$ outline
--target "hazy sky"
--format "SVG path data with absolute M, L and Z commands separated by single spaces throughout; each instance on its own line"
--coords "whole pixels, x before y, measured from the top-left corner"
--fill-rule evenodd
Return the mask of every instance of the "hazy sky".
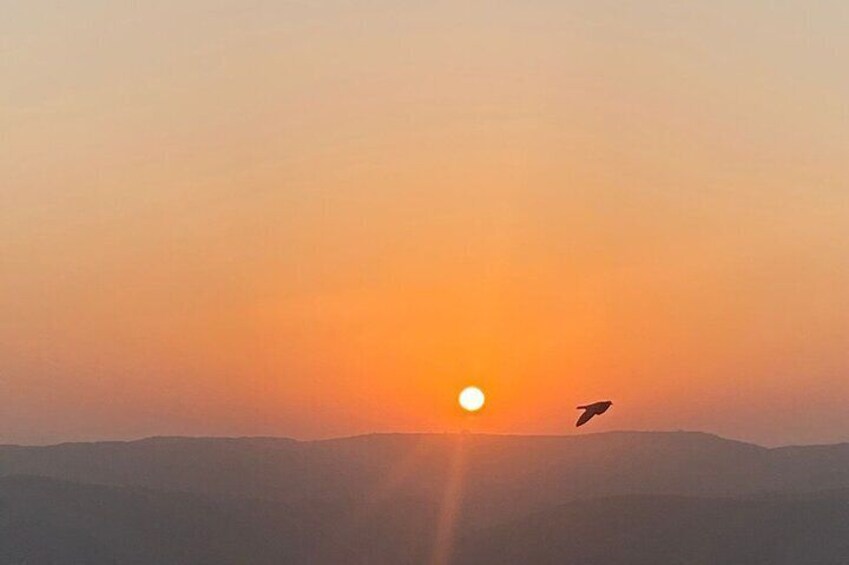
M 849 440 L 849 6 L 846 2 L 518 0 L 506 2 L 373 0 L 0 2 L 0 442 L 45 442 L 171 434 L 283 435 L 308 438 L 375 431 L 452 430 L 572 434 L 577 404 L 610 397 L 616 405 L 583 429 L 696 429 L 769 444 Z M 471 382 L 486 390 L 489 405 L 478 417 L 462 416 L 455 402 L 458 390 Z

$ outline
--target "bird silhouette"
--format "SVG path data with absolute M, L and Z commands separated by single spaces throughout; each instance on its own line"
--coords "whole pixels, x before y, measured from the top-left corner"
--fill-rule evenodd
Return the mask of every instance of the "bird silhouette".
M 577 407 L 577 409 L 581 409 L 585 411 L 579 418 L 576 423 L 576 427 L 579 427 L 585 424 L 592 418 L 597 415 L 600 415 L 607 411 L 612 405 L 612 401 L 601 401 L 586 405 Z

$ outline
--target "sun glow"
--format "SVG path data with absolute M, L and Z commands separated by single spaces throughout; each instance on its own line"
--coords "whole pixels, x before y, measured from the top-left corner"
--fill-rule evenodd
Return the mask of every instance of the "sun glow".
M 474 386 L 470 386 L 465 388 L 460 392 L 458 400 L 461 407 L 468 412 L 475 412 L 481 409 L 485 402 L 485 396 L 483 392 L 480 388 Z

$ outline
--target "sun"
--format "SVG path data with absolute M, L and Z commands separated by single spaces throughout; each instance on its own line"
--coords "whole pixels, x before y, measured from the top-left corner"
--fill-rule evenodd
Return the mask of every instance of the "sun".
M 465 410 L 469 412 L 476 412 L 482 408 L 485 402 L 485 396 L 483 392 L 480 388 L 473 386 L 468 386 L 460 392 L 458 399 L 460 406 Z

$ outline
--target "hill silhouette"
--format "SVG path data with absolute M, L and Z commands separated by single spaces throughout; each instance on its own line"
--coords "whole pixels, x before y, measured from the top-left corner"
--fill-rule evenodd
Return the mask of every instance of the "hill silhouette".
M 154 438 L 130 442 L 77 443 L 43 447 L 0 446 L 0 555 L 5 563 L 142 563 L 152 555 L 158 563 L 428 563 L 444 522 L 446 503 L 457 505 L 450 525 L 457 563 L 735 563 L 849 563 L 849 504 L 849 446 L 844 444 L 770 449 L 700 433 L 619 432 L 571 437 L 428 434 L 383 434 L 310 442 L 271 438 Z

